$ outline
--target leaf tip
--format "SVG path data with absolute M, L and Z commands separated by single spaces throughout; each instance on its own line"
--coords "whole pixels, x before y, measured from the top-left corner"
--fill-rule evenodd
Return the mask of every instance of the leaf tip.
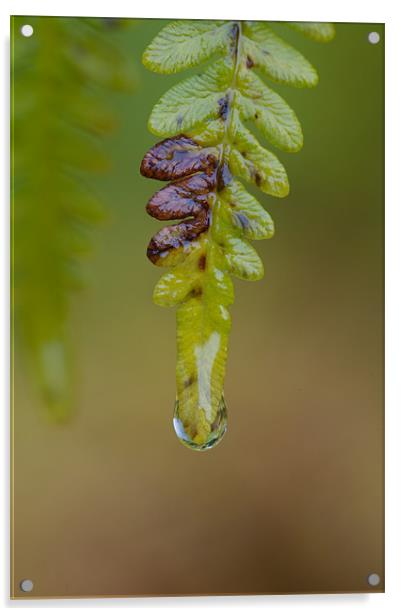
M 333 40 L 335 38 L 336 34 L 336 30 L 334 24 L 330 23 L 326 23 L 326 32 L 324 38 L 322 38 L 322 42 L 329 42 Z
M 288 152 L 293 153 L 299 152 L 303 147 L 304 143 L 304 136 L 300 124 L 299 127 L 299 131 L 296 137 L 294 137 L 289 146 L 286 148 Z
M 290 186 L 288 182 L 285 185 L 284 183 L 280 191 L 277 195 L 280 198 L 284 198 L 288 196 L 290 192 Z

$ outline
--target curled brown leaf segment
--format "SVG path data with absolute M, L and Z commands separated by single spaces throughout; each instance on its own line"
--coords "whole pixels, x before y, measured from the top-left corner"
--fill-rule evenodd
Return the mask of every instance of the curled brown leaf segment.
M 147 204 L 146 209 L 151 216 L 159 220 L 183 220 L 183 222 L 165 227 L 155 234 L 148 245 L 147 256 L 156 265 L 160 264 L 161 258 L 171 251 L 185 246 L 207 230 L 210 224 L 210 206 L 214 191 L 222 190 L 231 178 L 226 165 L 219 165 L 219 150 L 215 147 L 202 147 L 192 139 L 181 134 L 158 143 L 149 150 L 142 161 L 140 171 L 143 176 L 164 181 L 171 180 L 168 185 L 155 193 Z

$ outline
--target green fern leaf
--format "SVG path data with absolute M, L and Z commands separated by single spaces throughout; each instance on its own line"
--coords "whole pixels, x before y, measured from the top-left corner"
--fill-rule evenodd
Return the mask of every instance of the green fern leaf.
M 178 21 L 170 24 L 165 27 L 147 48 L 143 55 L 143 62 L 149 69 L 159 73 L 173 73 L 195 66 L 208 59 L 217 51 L 223 51 L 226 47 L 231 25 L 229 22 L 219 21 Z
M 248 65 L 252 64 L 264 73 L 268 77 L 274 81 L 297 87 L 311 87 L 316 85 L 318 81 L 318 76 L 316 71 L 312 65 L 296 50 L 276 35 L 266 23 L 262 22 L 247 23 L 244 27 L 244 32 L 243 53 L 246 54 Z
M 307 37 L 317 42 L 329 42 L 334 38 L 335 34 L 335 30 L 334 25 L 329 23 L 315 22 L 290 22 L 286 25 L 288 25 L 297 31 L 303 34 Z
M 226 421 L 223 391 L 228 342 L 231 321 L 228 308 L 235 298 L 230 274 L 245 280 L 260 280 L 263 276 L 263 264 L 249 240 L 269 238 L 274 234 L 274 224 L 270 216 L 238 179 L 254 184 L 267 194 L 282 198 L 288 194 L 289 186 L 286 171 L 277 156 L 260 144 L 247 125 L 252 121 L 270 145 L 289 152 L 297 152 L 303 145 L 302 129 L 296 115 L 284 99 L 267 86 L 254 71 L 259 71 L 273 81 L 299 87 L 315 86 L 319 78 L 314 68 L 300 53 L 277 36 L 266 22 L 182 21 L 169 24 L 158 34 L 142 56 L 145 66 L 158 73 L 173 73 L 193 66 L 217 56 L 204 72 L 186 79 L 171 88 L 156 104 L 149 118 L 149 130 L 164 139 L 149 150 L 142 161 L 141 172 L 144 176 L 171 182 L 152 196 L 147 205 L 148 213 L 159 220 L 179 220 L 175 224 L 165 227 L 154 235 L 148 247 L 148 257 L 155 265 L 170 267 L 155 287 L 154 302 L 161 306 L 177 306 L 177 399 L 174 423 L 177 434 L 184 444 L 199 450 L 210 448 L 220 440 L 225 431 Z M 294 24 L 289 25 L 313 39 L 321 41 L 330 40 L 335 32 L 330 24 Z

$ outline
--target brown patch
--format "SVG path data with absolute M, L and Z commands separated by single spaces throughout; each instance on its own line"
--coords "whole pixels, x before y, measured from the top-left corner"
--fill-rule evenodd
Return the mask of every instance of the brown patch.
M 229 168 L 227 163 L 223 161 L 223 164 L 218 167 L 217 172 L 217 189 L 219 192 L 223 190 L 227 184 L 228 185 L 232 180 L 232 175 Z
M 243 229 L 244 230 L 249 228 L 249 220 L 246 215 L 243 214 L 239 212 L 234 212 L 233 215 L 234 220 L 237 226 Z
M 166 139 L 158 143 L 150 149 L 144 157 L 141 164 L 140 171 L 143 176 L 160 180 L 176 180 L 196 172 L 211 170 L 217 165 L 217 149 L 212 147 L 208 148 L 203 148 L 192 139 L 183 135 L 179 135 L 175 137 Z
M 181 248 L 188 249 L 188 245 L 209 228 L 211 215 L 210 206 L 213 194 L 216 190 L 220 191 L 233 180 L 227 162 L 218 163 L 218 149 L 214 147 L 203 147 L 191 138 L 181 134 L 158 143 L 149 150 L 143 159 L 140 173 L 146 177 L 162 180 L 170 180 L 169 184 L 155 193 L 148 202 L 146 208 L 149 215 L 161 221 L 174 220 L 181 220 L 182 222 L 168 226 L 160 230 L 152 237 L 147 250 L 147 256 L 156 265 L 162 265 L 169 252 Z M 224 97 L 219 102 L 222 118 L 226 117 L 228 110 L 228 97 Z M 199 268 L 204 270 L 206 259 L 199 259 Z M 201 288 L 197 294 L 203 293 Z
M 255 172 L 254 174 L 254 178 L 255 182 L 258 187 L 261 185 L 262 181 L 262 177 L 259 172 Z
M 233 23 L 232 27 L 231 28 L 230 34 L 233 40 L 238 40 L 239 34 L 239 26 L 237 23 Z
M 199 259 L 198 264 L 199 269 L 203 271 L 206 267 L 206 255 L 203 254 Z
M 246 65 L 248 69 L 252 68 L 255 64 L 252 58 L 248 55 L 247 54 Z
M 218 114 L 221 119 L 225 121 L 227 117 L 229 108 L 229 99 L 228 95 L 225 96 L 218 100 L 218 104 L 219 108 L 218 110 Z
M 258 119 L 259 118 L 259 114 L 257 113 L 255 113 L 254 116 L 255 119 Z
M 155 193 L 148 202 L 146 209 L 149 215 L 159 220 L 170 220 L 183 219 L 191 216 L 196 219 L 200 215 L 202 211 L 207 211 L 209 208 L 210 193 L 214 190 L 216 183 L 214 177 L 203 173 L 198 173 L 169 184 Z
M 190 296 L 194 298 L 202 296 L 203 291 L 201 287 L 194 287 L 190 293 Z
M 188 242 L 195 240 L 199 235 L 207 230 L 209 225 L 207 210 L 201 210 L 200 214 L 195 218 L 178 224 L 166 226 L 153 236 L 148 246 L 147 253 L 148 258 L 155 264 L 159 264 L 159 260 L 170 251 L 174 249 L 178 249 L 186 246 Z
M 231 29 L 230 33 L 231 39 L 230 49 L 232 56 L 233 54 L 234 59 L 236 59 L 238 54 L 238 46 L 240 29 L 238 24 L 234 23 Z
M 192 374 L 189 378 L 184 381 L 184 388 L 186 388 L 192 385 L 196 380 L 195 376 L 193 375 Z

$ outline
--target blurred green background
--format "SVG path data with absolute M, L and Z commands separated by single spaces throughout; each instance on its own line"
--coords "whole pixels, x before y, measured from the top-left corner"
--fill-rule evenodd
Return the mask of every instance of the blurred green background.
M 13 596 L 23 596 L 18 584 L 25 577 L 34 580 L 33 596 L 55 596 L 383 591 L 384 584 L 369 588 L 367 574 L 377 572 L 383 580 L 383 271 L 384 191 L 383 161 L 384 27 L 378 24 L 337 24 L 337 38 L 326 46 L 311 42 L 281 25 L 275 28 L 317 67 L 321 81 L 314 91 L 275 86 L 297 113 L 304 129 L 305 145 L 300 154 L 278 154 L 288 171 L 292 194 L 282 201 L 255 192 L 275 220 L 276 237 L 255 245 L 265 264 L 265 278 L 258 283 L 237 282 L 225 391 L 229 417 L 228 431 L 219 447 L 203 454 L 189 451 L 178 442 L 171 425 L 175 394 L 175 314 L 152 304 L 152 290 L 161 272 L 145 258 L 146 245 L 159 224 L 147 215 L 144 206 L 159 184 L 138 175 L 141 158 L 156 139 L 147 131 L 147 119 L 154 102 L 183 75 L 162 76 L 149 73 L 139 63 L 143 49 L 166 22 L 161 20 L 141 20 L 104 31 L 127 65 L 132 64 L 136 83 L 127 93 L 105 88 L 97 93 L 117 121 L 113 131 L 100 139 L 110 164 L 104 172 L 85 175 L 85 181 L 104 201 L 105 221 L 91 232 L 92 256 L 80 266 L 88 279 L 81 292 L 72 294 L 67 324 L 68 342 L 73 349 L 74 394 L 71 417 L 60 423 L 50 420 L 16 325 L 14 364 L 13 464 Z M 23 17 L 14 20 L 14 58 L 34 40 L 21 37 L 19 27 L 35 18 Z M 379 32 L 382 41 L 374 46 L 367 41 L 371 30 Z M 18 221 L 16 212 L 14 247 L 18 248 Z

